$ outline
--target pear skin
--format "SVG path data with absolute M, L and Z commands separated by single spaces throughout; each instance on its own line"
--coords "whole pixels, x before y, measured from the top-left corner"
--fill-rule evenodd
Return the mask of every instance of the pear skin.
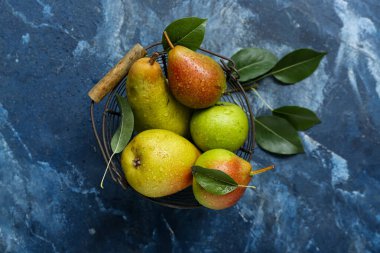
M 178 45 L 169 51 L 168 56 L 168 74 L 169 86 L 172 93 L 177 100 L 188 107 L 196 109 L 205 108 L 212 106 L 219 100 L 226 88 L 226 80 L 224 72 L 218 63 L 208 56 L 195 52 L 183 46 Z
M 204 152 L 198 159 L 195 164 L 196 166 L 200 166 L 205 168 L 221 170 L 232 178 L 240 185 L 247 186 L 252 178 L 250 174 L 251 170 L 251 164 L 230 151 L 222 149 L 215 149 Z M 193 177 L 193 192 L 196 199 L 200 204 L 208 208 L 216 210 L 224 209 L 233 206 L 243 195 L 246 189 L 243 187 L 239 187 L 233 191 L 225 195 L 216 195 L 208 192 L 199 185 Z
M 192 167 L 199 156 L 200 152 L 193 144 L 183 137 L 167 130 L 159 129 L 153 129 L 144 131 L 135 136 L 123 151 L 121 157 L 121 165 L 127 180 L 131 187 L 141 194 L 148 197 L 161 197 L 173 194 L 186 188 L 192 184 Z
M 139 132 L 149 129 L 166 129 L 183 136 L 187 136 L 189 132 L 189 122 L 191 114 L 191 110 L 175 100 L 175 99 L 170 92 L 160 66 L 156 61 L 150 61 L 150 58 L 146 57 L 138 60 L 132 66 L 129 72 L 126 85 L 127 96 L 135 118 L 135 130 Z
M 236 151 L 243 145 L 249 134 L 249 124 L 247 116 L 241 107 L 235 104 L 227 102 L 217 102 L 216 105 L 202 110 L 198 110 L 194 112 L 190 121 L 190 131 L 193 141 L 201 150 L 206 151 L 212 149 L 226 149 L 232 151 Z

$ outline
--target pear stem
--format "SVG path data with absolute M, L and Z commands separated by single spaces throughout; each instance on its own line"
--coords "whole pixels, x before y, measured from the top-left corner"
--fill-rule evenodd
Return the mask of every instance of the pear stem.
M 154 52 L 150 58 L 149 61 L 150 65 L 153 65 L 157 58 L 158 58 L 159 54 L 158 52 Z
M 166 31 L 164 31 L 164 36 L 168 43 L 171 49 L 174 49 L 174 46 L 171 41 Z
M 260 174 L 267 171 L 276 168 L 274 167 L 276 166 L 272 165 L 270 166 L 256 170 L 250 172 L 250 176 L 251 176 L 255 175 Z
M 238 187 L 247 188 L 256 189 L 256 187 L 255 186 L 247 185 L 238 185 Z

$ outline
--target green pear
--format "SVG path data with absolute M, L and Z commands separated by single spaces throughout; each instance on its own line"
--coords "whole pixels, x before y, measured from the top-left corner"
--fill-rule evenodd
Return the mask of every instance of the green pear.
M 216 103 L 221 97 L 226 88 L 226 78 L 224 72 L 218 63 L 210 57 L 191 50 L 183 46 L 178 45 L 174 47 L 165 33 L 167 39 L 172 48 L 168 54 L 168 74 L 169 86 L 172 93 L 177 100 L 188 107 L 197 109 L 210 107 Z
M 173 194 L 186 188 L 192 184 L 192 167 L 199 156 L 200 152 L 193 144 L 183 137 L 170 131 L 161 129 L 150 129 L 142 132 L 135 136 L 122 152 L 121 159 L 121 165 L 129 185 L 138 192 L 143 195 L 149 197 L 161 197 Z
M 222 149 L 213 149 L 202 154 L 196 161 L 195 166 L 200 166 L 204 168 L 214 169 L 222 171 L 235 180 L 240 186 L 233 191 L 224 195 L 217 195 L 208 192 L 197 183 L 195 177 L 193 179 L 193 192 L 196 199 L 200 204 L 208 208 L 216 210 L 224 209 L 233 206 L 243 195 L 246 188 L 241 186 L 247 186 L 251 179 L 251 164 L 230 151 Z
M 249 129 L 249 125 L 247 116 L 240 106 L 227 102 L 218 102 L 215 106 L 194 112 L 190 122 L 190 131 L 193 141 L 201 150 L 205 151 L 219 148 L 234 151 L 238 150 L 244 143 L 248 136 Z
M 184 136 L 188 135 L 189 129 L 189 122 L 191 114 L 191 110 L 175 100 L 175 99 L 170 92 L 160 66 L 153 58 L 148 58 L 146 57 L 138 60 L 133 64 L 129 72 L 126 84 L 126 89 L 129 102 L 135 118 L 135 130 L 139 132 L 149 129 L 166 129 L 174 132 L 180 135 Z

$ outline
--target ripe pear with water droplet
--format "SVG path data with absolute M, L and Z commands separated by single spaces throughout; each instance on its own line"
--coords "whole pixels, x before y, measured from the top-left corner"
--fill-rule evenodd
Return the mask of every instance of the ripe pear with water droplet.
M 161 129 L 150 129 L 142 132 L 135 136 L 123 151 L 121 157 L 121 165 L 129 185 L 138 192 L 143 195 L 149 197 L 161 197 L 173 194 L 186 188 L 192 184 L 192 167 L 199 156 L 200 152 L 192 143 L 183 137 L 170 131 Z
M 196 166 L 200 166 L 204 168 L 214 169 L 222 171 L 231 177 L 234 181 L 243 186 L 247 186 L 252 178 L 251 171 L 251 164 L 230 151 L 223 149 L 212 149 L 202 154 L 197 160 L 195 164 Z M 233 191 L 224 195 L 218 195 L 208 192 L 197 183 L 195 177 L 193 179 L 193 192 L 196 199 L 200 204 L 208 208 L 216 210 L 224 209 L 232 206 L 238 202 L 238 201 L 243 195 L 246 189 L 245 187 L 239 187 Z
M 188 107 L 196 109 L 205 108 L 209 107 L 215 104 L 221 97 L 226 88 L 226 80 L 224 72 L 218 63 L 210 57 L 191 50 L 183 46 L 177 45 L 170 50 L 168 54 L 168 74 L 169 86 L 172 93 L 177 100 Z
M 129 72 L 126 84 L 126 88 L 128 99 L 135 117 L 135 130 L 139 132 L 149 129 L 166 129 L 183 136 L 187 135 L 189 131 L 189 122 L 191 114 L 191 110 L 175 100 L 175 99 L 170 92 L 160 66 L 154 59 L 146 57 L 138 60 L 133 64 Z

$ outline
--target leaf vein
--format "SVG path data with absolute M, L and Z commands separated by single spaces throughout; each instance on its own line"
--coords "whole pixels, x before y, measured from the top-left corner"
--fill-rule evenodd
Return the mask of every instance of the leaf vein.
M 278 70 L 274 71 L 269 74 L 272 74 L 273 75 L 284 71 L 289 69 L 300 65 L 314 60 L 319 57 L 321 57 L 325 54 L 320 54 L 322 55 L 319 55 L 310 59 L 302 61 L 297 63 L 284 68 L 282 68 Z
M 182 41 L 191 34 L 197 29 L 204 24 L 205 20 L 203 20 L 202 23 L 201 23 L 191 31 L 188 33 L 175 43 L 176 44 L 180 43 Z
M 292 146 L 296 147 L 296 145 L 287 139 L 283 137 L 280 135 L 279 135 L 271 129 L 266 126 L 266 125 L 261 122 L 257 120 L 254 120 L 257 122 L 261 125 L 266 129 L 278 137 L 286 141 L 292 145 Z

